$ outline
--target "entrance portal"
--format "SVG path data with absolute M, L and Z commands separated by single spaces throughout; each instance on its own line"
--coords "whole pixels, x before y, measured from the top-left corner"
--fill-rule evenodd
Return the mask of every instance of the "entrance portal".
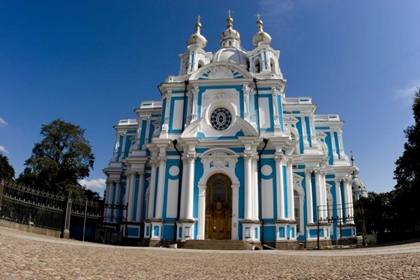
M 206 191 L 206 208 L 205 239 L 215 239 L 220 240 L 231 239 L 231 230 L 232 222 L 231 224 L 232 212 L 232 183 L 229 177 L 223 174 L 215 174 L 208 179 Z

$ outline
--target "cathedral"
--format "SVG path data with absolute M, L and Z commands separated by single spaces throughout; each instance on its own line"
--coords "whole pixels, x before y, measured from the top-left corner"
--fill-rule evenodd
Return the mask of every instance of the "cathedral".
M 135 119 L 121 119 L 114 127 L 116 134 L 113 156 L 108 166 L 103 170 L 107 177 L 105 200 L 104 224 L 122 233 L 127 239 L 144 246 L 152 246 L 194 240 L 239 240 L 258 245 L 266 244 L 281 249 L 294 249 L 300 246 L 313 247 L 319 242 L 326 246 L 343 239 L 354 240 L 357 235 L 354 220 L 352 181 L 359 170 L 350 161 L 344 150 L 342 132 L 343 122 L 337 114 L 318 115 L 311 97 L 287 97 L 285 93 L 286 83 L 279 64 L 280 52 L 270 46 L 272 38 L 263 28 L 263 22 L 258 16 L 256 34 L 252 37 L 253 49 L 246 52 L 241 46 L 240 33 L 233 28 L 233 18 L 229 15 L 226 29 L 221 33 L 219 50 L 214 53 L 205 51 L 207 40 L 201 33 L 200 18 L 195 25 L 195 33 L 188 38 L 186 51 L 179 55 L 180 63 L 179 76 L 170 75 L 158 86 L 162 100 L 141 102 L 140 107 L 135 109 Z

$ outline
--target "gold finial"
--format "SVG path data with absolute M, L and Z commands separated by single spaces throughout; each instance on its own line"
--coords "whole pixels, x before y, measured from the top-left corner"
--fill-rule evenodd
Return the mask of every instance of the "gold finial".
M 197 17 L 197 21 L 195 25 L 196 29 L 196 33 L 200 33 L 201 26 L 200 19 L 201 21 L 201 17 L 199 14 Z
M 259 31 L 262 32 L 263 30 L 263 26 L 262 28 L 263 23 L 261 19 L 261 16 L 258 12 L 255 16 L 257 17 L 257 26 Z
M 235 11 L 233 11 L 229 9 L 228 10 L 227 14 L 228 12 L 227 25 L 227 26 L 230 30 L 233 26 L 233 17 L 232 19 L 231 14 Z

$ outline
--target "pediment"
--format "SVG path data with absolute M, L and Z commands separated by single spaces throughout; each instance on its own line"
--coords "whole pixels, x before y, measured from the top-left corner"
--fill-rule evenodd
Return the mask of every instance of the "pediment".
M 197 71 L 191 75 L 190 80 L 209 80 L 230 79 L 242 79 L 247 78 L 252 79 L 252 75 L 241 66 L 234 63 L 226 62 L 214 62 L 216 63 L 211 63 L 204 66 Z

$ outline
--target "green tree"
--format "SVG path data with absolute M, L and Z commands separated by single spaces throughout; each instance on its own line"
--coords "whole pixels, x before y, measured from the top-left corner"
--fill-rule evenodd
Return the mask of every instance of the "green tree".
M 396 191 L 396 196 L 395 203 L 398 210 L 398 216 L 406 222 L 406 227 L 414 227 L 420 225 L 420 214 L 419 216 L 420 206 L 418 200 L 420 197 L 420 120 L 420 89 L 418 89 L 415 95 L 412 107 L 414 120 L 414 124 L 410 126 L 404 131 L 407 141 L 404 145 L 404 152 L 398 159 L 396 162 L 396 168 L 394 172 L 394 179 L 396 179 L 397 183 L 395 187 Z
M 94 159 L 91 146 L 84 136 L 84 130 L 79 126 L 58 119 L 46 125 L 42 125 L 41 130 L 42 140 L 34 146 L 31 157 L 24 162 L 26 167 L 23 173 L 19 176 L 18 181 L 28 186 L 34 187 L 41 190 L 67 195 L 70 190 L 75 197 L 83 197 L 86 189 L 78 183 L 78 181 L 89 176 L 90 170 L 93 169 Z
M 0 180 L 5 180 L 10 181 L 14 180 L 15 172 L 14 168 L 11 166 L 9 162 L 7 157 L 1 153 L 0 154 Z

